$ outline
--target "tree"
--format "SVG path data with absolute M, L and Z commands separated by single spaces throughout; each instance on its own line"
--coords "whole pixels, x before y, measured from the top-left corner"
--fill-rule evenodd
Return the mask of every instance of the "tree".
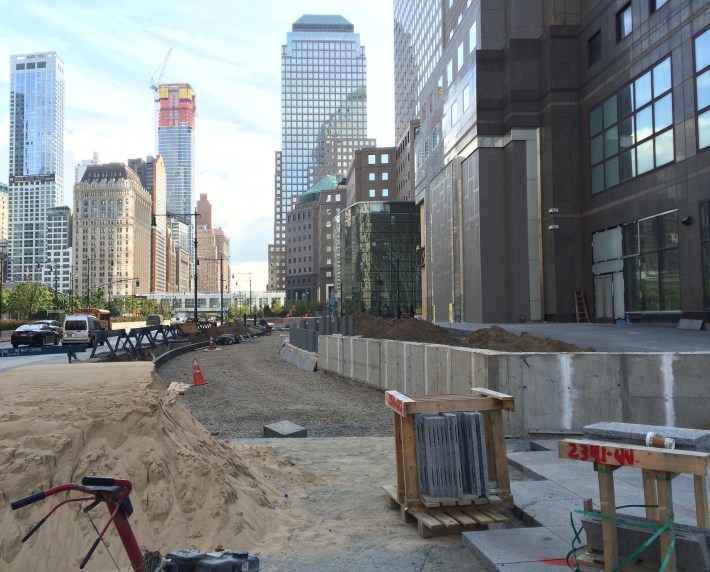
M 7 311 L 12 312 L 17 312 L 22 319 L 28 319 L 35 315 L 40 308 L 51 308 L 53 304 L 53 293 L 46 285 L 36 282 L 19 282 L 9 294 L 7 302 Z

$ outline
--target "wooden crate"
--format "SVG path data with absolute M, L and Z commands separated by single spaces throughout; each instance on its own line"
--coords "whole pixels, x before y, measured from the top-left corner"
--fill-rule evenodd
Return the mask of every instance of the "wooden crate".
M 482 388 L 473 388 L 470 395 L 423 396 L 409 397 L 395 391 L 386 391 L 386 404 L 393 412 L 397 482 L 395 486 L 383 486 L 389 497 L 389 507 L 400 509 L 403 520 L 417 522 L 420 535 L 427 537 L 453 533 L 501 524 L 505 519 L 496 509 L 513 507 L 513 498 L 511 493 L 502 416 L 502 410 L 514 411 L 514 397 Z M 489 478 L 493 488 L 489 497 L 476 497 L 469 494 L 459 498 L 442 498 L 424 497 L 420 495 L 417 477 L 416 437 L 414 413 L 432 413 L 475 411 L 483 413 Z

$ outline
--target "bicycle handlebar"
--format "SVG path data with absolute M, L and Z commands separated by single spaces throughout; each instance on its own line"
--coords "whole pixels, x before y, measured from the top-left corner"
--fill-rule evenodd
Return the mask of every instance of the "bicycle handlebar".
M 11 502 L 11 508 L 14 510 L 18 509 L 43 499 L 47 497 L 44 491 L 41 491 L 25 497 Z

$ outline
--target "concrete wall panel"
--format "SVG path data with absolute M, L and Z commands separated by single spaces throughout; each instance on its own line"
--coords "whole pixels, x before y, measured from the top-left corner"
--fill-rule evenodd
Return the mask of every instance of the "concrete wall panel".
M 541 432 L 554 433 L 581 432 L 583 426 L 600 421 L 612 421 L 708 429 L 710 425 L 710 381 L 706 374 L 710 367 L 710 353 L 664 354 L 622 354 L 602 353 L 558 354 L 508 353 L 418 343 L 320 336 L 319 368 L 383 389 L 394 389 L 408 395 L 467 394 L 472 386 L 485 387 L 515 396 L 515 412 L 504 414 L 506 435 L 518 436 Z

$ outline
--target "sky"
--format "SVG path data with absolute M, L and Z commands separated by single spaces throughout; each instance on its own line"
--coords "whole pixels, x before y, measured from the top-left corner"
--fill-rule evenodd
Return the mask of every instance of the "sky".
M 274 153 L 281 148 L 280 89 L 280 53 L 293 22 L 305 14 L 340 14 L 353 24 L 367 55 L 368 91 L 368 136 L 376 138 L 378 146 L 394 145 L 393 29 L 391 0 L 273 0 L 267 3 L 242 0 L 212 0 L 202 3 L 179 0 L 97 0 L 0 0 L 0 182 L 8 183 L 10 55 L 55 50 L 65 63 L 65 204 L 73 207 L 74 166 L 97 152 L 102 163 L 156 155 L 152 79 L 156 82 L 167 53 L 172 48 L 161 83 L 186 82 L 194 87 L 197 96 L 195 201 L 201 193 L 207 194 L 213 210 L 212 227 L 222 227 L 231 238 L 231 269 L 240 288 L 250 271 L 253 289 L 265 289 L 267 278 L 267 245 L 273 241 L 274 177 Z

